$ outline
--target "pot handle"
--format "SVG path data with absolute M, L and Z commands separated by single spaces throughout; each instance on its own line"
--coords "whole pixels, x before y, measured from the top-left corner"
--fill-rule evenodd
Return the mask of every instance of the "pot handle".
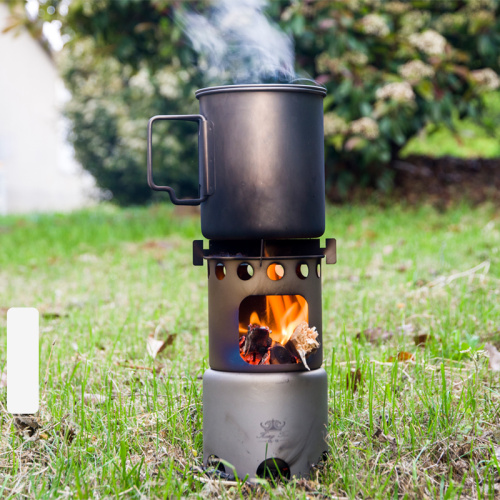
M 210 194 L 213 194 L 213 188 L 210 181 L 209 163 L 208 122 L 204 116 L 197 114 L 191 115 L 158 115 L 151 118 L 148 123 L 147 156 L 147 178 L 148 184 L 153 190 L 162 191 L 167 191 L 172 202 L 177 205 L 198 205 L 206 200 Z M 199 172 L 200 197 L 191 199 L 178 199 L 173 188 L 169 186 L 160 186 L 155 184 L 153 179 L 152 154 L 152 141 L 153 125 L 155 121 L 160 121 L 163 120 L 180 120 L 198 122 Z

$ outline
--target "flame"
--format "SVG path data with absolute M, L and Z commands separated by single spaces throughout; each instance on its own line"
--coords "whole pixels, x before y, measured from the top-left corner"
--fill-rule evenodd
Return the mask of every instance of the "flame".
M 280 264 L 272 263 L 268 268 L 267 273 L 270 279 L 274 281 L 277 281 L 283 278 L 284 274 L 284 270 L 282 266 Z
M 261 326 L 264 324 L 261 321 L 257 312 L 253 311 L 250 316 L 250 319 L 249 324 L 257 324 Z M 240 322 L 239 327 L 239 333 L 242 334 L 246 334 L 248 331 L 248 325 Z
M 250 324 L 259 324 L 260 326 L 260 320 L 258 315 L 257 312 L 253 311 L 250 317 Z
M 271 331 L 270 335 L 273 340 L 283 345 L 287 343 L 296 327 L 302 322 L 308 322 L 308 304 L 304 297 L 297 295 L 268 295 L 266 299 L 265 316 L 261 318 L 255 310 L 250 314 L 250 324 L 255 324 L 268 327 Z M 241 334 L 246 334 L 248 330 L 248 325 L 240 323 L 239 330 Z

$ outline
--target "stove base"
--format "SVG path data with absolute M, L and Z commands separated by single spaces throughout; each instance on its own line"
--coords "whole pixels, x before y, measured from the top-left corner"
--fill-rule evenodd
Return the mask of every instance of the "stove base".
M 283 476 L 309 477 L 311 465 L 318 463 L 327 449 L 328 401 L 327 376 L 324 368 L 304 372 L 250 373 L 221 372 L 210 369 L 205 372 L 203 383 L 203 411 L 204 465 L 211 465 L 219 459 L 225 461 L 218 467 L 241 478 L 274 475 L 276 467 Z

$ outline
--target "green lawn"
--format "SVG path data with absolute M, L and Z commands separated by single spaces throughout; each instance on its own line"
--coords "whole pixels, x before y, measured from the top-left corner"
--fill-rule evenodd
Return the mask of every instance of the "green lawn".
M 447 156 L 466 158 L 478 157 L 487 158 L 500 157 L 499 127 L 500 117 L 500 93 L 492 92 L 485 97 L 485 122 L 491 126 L 491 133 L 487 132 L 471 119 L 463 120 L 454 119 L 453 123 L 456 130 L 452 131 L 444 126 L 440 126 L 435 129 L 431 127 L 425 128 L 402 149 L 402 157 L 413 154 L 426 155 L 434 157 Z
M 148 209 L 119 209 L 109 206 L 72 214 L 0 218 L 0 330 L 4 339 L 6 310 L 12 306 L 35 306 L 41 311 L 41 429 L 31 440 L 14 427 L 12 418 L 6 411 L 6 388 L 0 388 L 0 497 L 241 498 L 386 498 L 406 495 L 410 498 L 496 498 L 500 493 L 500 393 L 499 372 L 490 371 L 482 346 L 488 341 L 500 346 L 500 211 L 489 205 L 476 208 L 460 205 L 442 214 L 426 206 L 417 209 L 345 206 L 328 208 L 327 236 L 337 237 L 338 264 L 323 267 L 323 335 L 325 367 L 329 375 L 330 457 L 307 480 L 293 480 L 284 484 L 252 485 L 208 480 L 200 471 L 202 450 L 202 375 L 208 366 L 206 269 L 191 266 L 191 241 L 201 236 L 197 217 L 179 217 L 170 206 L 159 205 Z M 146 341 L 150 334 L 173 341 L 153 362 L 147 354 Z M 387 331 L 390 338 L 378 341 L 365 338 Z M 398 352 L 413 354 L 414 360 L 398 362 Z M 0 373 L 5 365 L 4 340 L 0 349 Z

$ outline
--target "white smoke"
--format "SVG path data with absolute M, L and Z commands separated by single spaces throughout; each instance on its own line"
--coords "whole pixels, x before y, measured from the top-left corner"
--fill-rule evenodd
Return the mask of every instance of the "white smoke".
M 209 84 L 236 83 L 290 82 L 297 78 L 294 69 L 294 48 L 292 39 L 269 21 L 264 11 L 267 6 L 267 0 L 213 0 L 213 6 L 206 16 L 186 11 L 176 14 L 199 57 L 199 65 Z

